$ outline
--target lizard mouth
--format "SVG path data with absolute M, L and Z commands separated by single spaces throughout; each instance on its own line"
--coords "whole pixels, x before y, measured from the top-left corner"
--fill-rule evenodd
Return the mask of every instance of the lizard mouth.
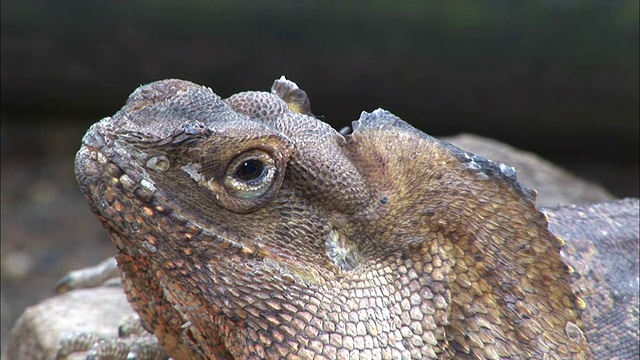
M 227 253 L 238 261 L 273 259 L 279 261 L 279 256 L 257 242 L 236 240 L 232 237 L 217 233 L 219 226 L 208 226 L 191 217 L 176 210 L 174 204 L 167 200 L 162 190 L 164 186 L 157 187 L 140 159 L 149 157 L 145 154 L 137 154 L 129 147 L 125 147 L 120 139 L 114 134 L 108 118 L 93 125 L 83 139 L 83 143 L 76 156 L 76 178 L 92 210 L 107 229 L 119 252 L 135 257 L 140 256 L 164 258 L 161 254 L 179 251 L 188 255 L 198 252 L 202 255 L 206 252 Z
M 121 256 L 128 256 L 129 260 L 145 259 L 144 265 L 139 266 L 149 272 L 169 268 L 180 273 L 179 268 L 218 266 L 223 268 L 229 265 L 236 271 L 236 264 L 245 264 L 249 270 L 257 263 L 261 266 L 274 267 L 285 281 L 295 284 L 320 285 L 334 275 L 326 273 L 322 276 L 313 269 L 298 263 L 257 241 L 237 240 L 233 237 L 217 233 L 218 227 L 212 226 L 216 233 L 196 220 L 180 213 L 156 186 L 140 163 L 123 157 L 130 157 L 132 152 L 120 150 L 110 134 L 102 134 L 98 123 L 86 135 L 76 157 L 76 176 L 92 210 L 108 231 Z M 187 255 L 177 262 L 172 260 L 177 252 Z M 217 256 L 224 260 L 209 261 Z M 224 268 L 209 273 L 225 272 Z
M 187 244 L 200 240 L 220 246 L 234 246 L 244 253 L 254 252 L 245 246 L 211 232 L 204 226 L 180 214 L 158 195 L 155 185 L 148 175 L 147 171 L 130 158 L 136 155 L 123 150 L 116 139 L 102 125 L 108 126 L 107 119 L 93 125 L 83 139 L 83 143 L 76 156 L 76 178 L 92 209 L 109 232 L 114 243 L 121 252 L 142 251 L 150 255 L 157 253 L 162 244 L 183 246 L 183 251 L 188 248 Z M 159 241 L 161 237 L 168 236 L 171 232 L 171 242 Z

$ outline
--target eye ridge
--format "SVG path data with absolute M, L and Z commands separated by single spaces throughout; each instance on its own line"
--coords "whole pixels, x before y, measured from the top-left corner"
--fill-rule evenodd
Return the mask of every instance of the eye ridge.
M 261 178 L 265 171 L 265 164 L 261 160 L 253 158 L 249 158 L 241 162 L 237 168 L 234 175 L 237 179 L 248 182 Z

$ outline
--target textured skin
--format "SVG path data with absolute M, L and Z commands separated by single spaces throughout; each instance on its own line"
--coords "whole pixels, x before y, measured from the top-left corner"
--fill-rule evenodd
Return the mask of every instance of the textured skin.
M 575 270 L 572 280 L 572 286 L 588 304 L 582 316 L 585 326 L 585 332 L 594 359 L 637 359 L 640 355 L 638 320 L 639 284 L 640 267 L 638 254 L 639 250 L 639 199 L 626 199 L 609 203 L 593 204 L 588 206 L 570 205 L 542 210 L 549 218 L 549 228 L 555 234 L 566 240 L 566 244 L 561 253 L 562 259 Z
M 85 136 L 75 164 L 78 180 L 92 207 L 115 241 L 126 292 L 147 329 L 155 334 L 168 353 L 176 359 L 212 358 L 271 359 L 511 358 L 590 359 L 580 317 L 585 302 L 572 293 L 570 270 L 559 256 L 563 242 L 548 231 L 546 217 L 535 209 L 533 194 L 518 186 L 513 170 L 434 139 L 383 110 L 362 114 L 350 134 L 344 136 L 310 115 L 293 112 L 277 95 L 248 91 L 223 100 L 207 88 L 180 80 L 163 80 L 136 89 L 120 112 L 93 125 Z

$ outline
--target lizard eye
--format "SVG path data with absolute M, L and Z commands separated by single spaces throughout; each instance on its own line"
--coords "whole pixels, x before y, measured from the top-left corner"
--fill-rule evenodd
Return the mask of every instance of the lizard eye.
M 265 170 L 264 164 L 260 160 L 256 159 L 247 159 L 237 166 L 234 176 L 239 179 L 246 182 L 253 181 L 259 178 L 264 174 Z
M 230 162 L 226 170 L 224 181 L 224 185 L 229 193 L 242 199 L 254 199 L 263 195 L 270 189 L 277 175 L 277 168 L 274 159 L 268 154 L 259 150 L 251 150 L 239 155 Z

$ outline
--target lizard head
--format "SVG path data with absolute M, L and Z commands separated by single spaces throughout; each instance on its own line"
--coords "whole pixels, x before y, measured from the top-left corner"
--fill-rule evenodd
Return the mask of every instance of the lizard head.
M 558 255 L 561 242 L 547 231 L 545 218 L 535 208 L 531 193 L 518 186 L 513 169 L 461 150 L 426 135 L 383 109 L 361 115 L 350 134 L 341 134 L 308 113 L 308 98 L 304 107 L 281 100 L 298 96 L 282 97 L 282 80 L 274 93 L 244 92 L 223 100 L 210 89 L 182 80 L 163 80 L 138 88 L 119 112 L 91 126 L 76 159 L 77 178 L 92 207 L 110 233 L 119 253 L 118 258 L 129 296 L 149 328 L 163 327 L 155 333 L 176 354 L 184 342 L 201 355 L 222 354 L 241 356 L 256 352 L 277 357 L 291 353 L 332 355 L 378 349 L 383 355 L 434 357 L 465 353 L 492 357 L 520 354 L 536 356 L 549 349 L 564 354 L 581 353 L 586 348 L 578 328 L 579 306 L 568 285 L 568 272 Z M 298 88 L 284 82 L 288 96 Z M 541 340 L 544 334 L 553 334 L 548 342 Z

